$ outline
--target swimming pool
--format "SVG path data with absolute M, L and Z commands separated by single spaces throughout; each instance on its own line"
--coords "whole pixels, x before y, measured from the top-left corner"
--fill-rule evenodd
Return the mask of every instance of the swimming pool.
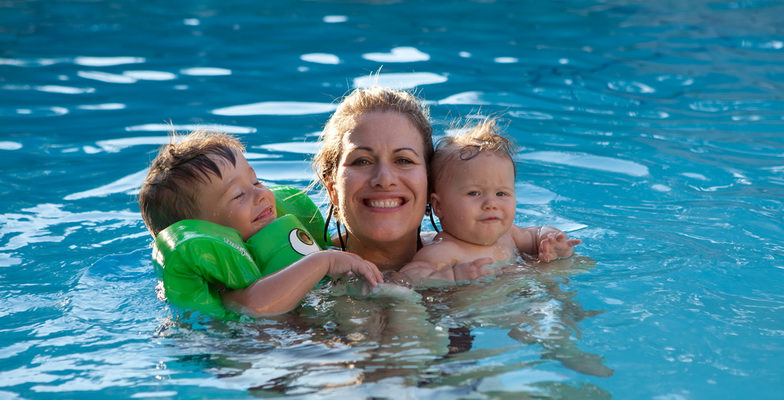
M 11 1 L 0 4 L 0 294 L 0 397 L 13 399 L 62 398 L 482 398 L 653 399 L 780 398 L 784 360 L 784 50 L 781 1 L 705 1 L 570 0 L 546 2 L 266 1 Z M 171 125 L 182 132 L 206 124 L 240 136 L 248 146 L 251 163 L 269 183 L 306 187 L 312 176 L 308 162 L 335 99 L 354 87 L 375 83 L 415 90 L 430 102 L 436 131 L 442 135 L 459 116 L 502 114 L 518 146 L 518 224 L 552 224 L 584 240 L 573 262 L 536 273 L 524 268 L 505 278 L 466 286 L 378 297 L 352 297 L 337 289 L 312 293 L 299 313 L 252 323 L 196 324 L 172 321 L 169 309 L 155 298 L 149 243 L 134 197 L 148 163 Z

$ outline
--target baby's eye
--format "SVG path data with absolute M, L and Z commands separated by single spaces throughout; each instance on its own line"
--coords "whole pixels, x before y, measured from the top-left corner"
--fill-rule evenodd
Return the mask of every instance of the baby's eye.
M 478 191 L 470 191 L 466 194 L 469 196 L 479 196 L 480 194 L 480 192 Z
M 509 196 L 510 194 L 507 192 L 506 192 L 501 191 L 496 193 L 496 196 L 501 197 L 505 196 Z

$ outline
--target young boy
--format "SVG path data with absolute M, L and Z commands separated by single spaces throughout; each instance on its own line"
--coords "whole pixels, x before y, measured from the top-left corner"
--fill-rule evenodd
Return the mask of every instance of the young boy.
M 498 133 L 494 120 L 489 119 L 460 135 L 444 137 L 439 142 L 432 160 L 432 192 L 430 202 L 433 211 L 440 221 L 443 231 L 438 233 L 431 244 L 422 248 L 400 272 L 408 282 L 416 284 L 434 280 L 456 281 L 473 279 L 492 274 L 496 271 L 480 267 L 494 262 L 513 261 L 522 253 L 530 255 L 546 262 L 557 258 L 570 256 L 573 252 L 572 247 L 580 243 L 580 239 L 569 239 L 566 234 L 555 228 L 547 226 L 522 228 L 513 224 L 516 212 L 515 182 L 516 172 L 512 157 L 512 144 Z
M 312 218 L 324 223 L 318 210 L 304 193 L 291 189 L 266 188 L 259 180 L 243 154 L 244 148 L 236 138 L 218 133 L 195 131 L 180 141 L 164 145 L 152 164 L 139 194 L 139 205 L 144 222 L 155 239 L 153 255 L 157 270 L 161 276 L 164 293 L 170 304 L 220 318 L 238 318 L 234 311 L 257 316 L 283 313 L 294 308 L 307 292 L 326 275 L 336 277 L 354 273 L 363 277 L 374 287 L 383 279 L 377 267 L 353 254 L 337 251 L 321 251 L 314 238 Z

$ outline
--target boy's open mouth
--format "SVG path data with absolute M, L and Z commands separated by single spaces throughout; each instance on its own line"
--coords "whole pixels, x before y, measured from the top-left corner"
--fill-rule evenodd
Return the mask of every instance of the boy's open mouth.
M 275 211 L 274 211 L 272 206 L 263 209 L 256 217 L 253 221 L 254 222 L 258 222 L 260 221 L 269 219 L 274 216 Z

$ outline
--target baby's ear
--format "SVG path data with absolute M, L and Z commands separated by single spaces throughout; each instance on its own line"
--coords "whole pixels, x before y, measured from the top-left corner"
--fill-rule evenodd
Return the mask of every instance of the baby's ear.
M 435 192 L 430 195 L 430 204 L 433 212 L 437 217 L 441 218 L 441 214 L 440 203 L 438 196 Z

